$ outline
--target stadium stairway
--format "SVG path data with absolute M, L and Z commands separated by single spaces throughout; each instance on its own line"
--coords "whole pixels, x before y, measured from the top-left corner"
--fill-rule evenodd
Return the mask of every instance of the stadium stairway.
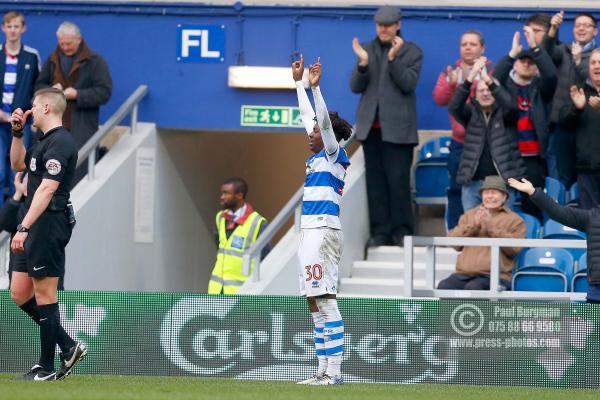
M 77 224 L 67 250 L 65 286 L 71 290 L 172 291 L 199 292 L 206 289 L 206 280 L 200 267 L 208 257 L 214 257 L 214 245 L 212 231 L 204 225 L 197 208 L 155 124 L 138 122 L 135 134 L 127 132 L 115 140 L 109 152 L 95 165 L 95 180 L 82 179 L 72 191 L 71 196 L 76 212 Z
M 341 278 L 339 295 L 345 297 L 402 297 L 404 285 L 404 249 L 396 246 L 382 246 L 368 249 L 366 260 L 358 260 L 353 263 L 350 277 Z M 436 283 L 445 278 L 455 271 L 455 264 L 458 253 L 453 248 L 437 248 L 436 253 L 436 271 L 435 279 Z M 425 289 L 425 263 L 426 247 L 414 247 L 414 262 L 413 283 L 415 289 Z
M 340 217 L 344 230 L 344 246 L 339 273 L 340 284 L 339 291 L 340 296 L 353 297 L 401 297 L 403 288 L 404 254 L 402 248 L 389 246 L 365 250 L 364 245 L 369 237 L 365 171 L 363 151 L 359 148 L 351 158 L 351 165 L 347 172 L 345 191 L 342 201 Z M 260 279 L 256 281 L 249 279 L 240 290 L 240 294 L 286 295 L 298 295 L 298 267 L 297 252 L 299 237 L 299 232 L 292 226 L 260 265 Z M 417 234 L 427 236 L 445 236 L 443 213 L 443 206 L 420 206 L 417 211 Z M 436 250 L 436 283 L 454 271 L 457 253 L 452 248 Z M 415 288 L 423 288 L 425 283 L 425 248 L 414 248 Z M 432 137 L 447 135 L 446 131 L 428 131 L 419 133 L 421 144 Z

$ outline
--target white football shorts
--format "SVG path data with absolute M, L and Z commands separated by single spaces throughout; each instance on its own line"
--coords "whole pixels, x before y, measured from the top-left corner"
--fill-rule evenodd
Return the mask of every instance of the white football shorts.
M 323 227 L 321 228 L 312 228 L 302 229 L 300 235 L 300 241 L 298 254 L 300 267 L 299 276 L 300 291 L 302 296 L 313 297 L 328 294 L 337 294 L 339 264 L 343 247 L 343 234 L 341 230 Z

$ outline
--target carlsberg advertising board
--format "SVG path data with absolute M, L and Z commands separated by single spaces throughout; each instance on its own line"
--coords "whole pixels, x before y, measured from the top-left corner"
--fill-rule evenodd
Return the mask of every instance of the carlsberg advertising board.
M 600 355 L 598 332 L 600 308 L 594 305 L 550 302 L 505 302 L 342 298 L 338 302 L 345 321 L 345 347 L 342 371 L 348 382 L 437 383 L 554 386 L 559 387 L 597 387 L 599 383 Z M 89 346 L 88 357 L 76 368 L 79 374 L 120 374 L 214 376 L 246 379 L 275 379 L 298 380 L 311 376 L 316 369 L 311 318 L 303 298 L 270 296 L 215 296 L 175 293 L 63 292 L 59 298 L 62 323 L 68 333 Z M 2 359 L 0 371 L 22 373 L 37 361 L 39 343 L 37 326 L 12 302 L 8 291 L 0 291 L 0 352 Z

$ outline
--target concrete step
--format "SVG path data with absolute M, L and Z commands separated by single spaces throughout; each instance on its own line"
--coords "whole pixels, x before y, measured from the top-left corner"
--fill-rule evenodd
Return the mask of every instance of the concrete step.
M 404 249 L 396 246 L 382 246 L 368 250 L 367 260 L 355 261 L 352 268 L 351 276 L 340 281 L 339 295 L 350 297 L 402 297 L 404 285 Z M 436 253 L 435 285 L 455 271 L 456 258 L 458 254 L 453 248 L 437 248 Z M 413 288 L 418 289 L 425 289 L 426 267 L 425 261 L 426 247 L 414 247 L 413 278 Z
M 353 278 L 367 278 L 402 279 L 404 276 L 404 267 L 402 263 L 392 262 L 372 261 L 354 261 L 351 276 Z M 436 278 L 443 279 L 455 271 L 455 264 L 444 264 L 436 263 Z M 413 275 L 415 279 L 425 279 L 425 264 L 414 264 Z
M 404 248 L 396 246 L 381 246 L 368 249 L 367 260 L 372 261 L 398 262 L 403 263 L 404 259 Z M 436 248 L 436 263 L 449 264 L 455 264 L 458 252 L 451 248 L 438 247 L 440 248 Z M 425 263 L 426 247 L 414 247 L 413 258 L 413 263 Z
M 340 296 L 353 297 L 403 297 L 404 279 L 361 278 L 342 278 L 340 282 L 339 292 Z M 414 289 L 424 289 L 427 287 L 424 279 L 414 279 Z
M 366 295 L 373 295 L 373 297 L 388 296 L 393 296 L 402 297 L 404 282 L 402 279 L 387 279 L 365 278 L 342 278 L 340 282 L 339 293 L 348 293 Z M 424 286 L 426 282 L 419 282 Z

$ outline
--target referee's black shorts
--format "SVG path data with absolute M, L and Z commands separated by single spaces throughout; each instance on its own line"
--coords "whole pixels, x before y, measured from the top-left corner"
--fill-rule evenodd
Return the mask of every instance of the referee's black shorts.
M 65 248 L 70 239 L 72 231 L 72 225 L 70 225 L 68 216 L 65 211 L 45 211 L 32 226 L 24 245 L 25 253 L 15 253 L 13 259 L 13 271 L 20 272 L 27 272 L 30 277 L 60 277 L 64 276 L 65 268 Z

